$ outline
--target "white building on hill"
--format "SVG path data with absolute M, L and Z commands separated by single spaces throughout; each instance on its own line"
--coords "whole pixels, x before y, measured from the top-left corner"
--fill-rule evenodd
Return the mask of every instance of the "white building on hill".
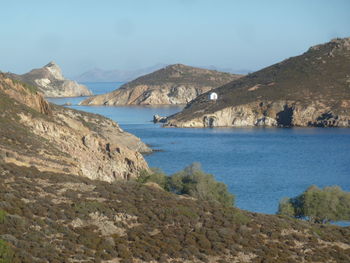
M 218 99 L 218 96 L 216 92 L 211 92 L 209 95 L 209 100 L 214 100 L 214 101 Z

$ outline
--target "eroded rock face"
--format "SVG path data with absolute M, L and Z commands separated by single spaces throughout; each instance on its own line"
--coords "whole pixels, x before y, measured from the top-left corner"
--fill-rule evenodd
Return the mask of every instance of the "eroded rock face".
M 307 105 L 298 102 L 288 101 L 264 102 L 261 101 L 233 107 L 228 107 L 218 111 L 208 114 L 204 113 L 198 117 L 185 121 L 178 121 L 175 119 L 169 119 L 165 126 L 172 127 L 252 127 L 256 126 L 271 127 L 290 127 L 294 126 L 299 127 L 350 127 L 350 107 L 344 107 L 338 111 L 332 111 L 331 106 L 327 106 L 326 102 L 315 101 Z M 350 101 L 344 101 L 343 105 L 350 105 Z
M 96 96 L 89 98 L 80 103 L 83 105 L 159 105 L 186 104 L 194 99 L 199 95 L 207 92 L 212 89 L 220 86 L 242 76 L 238 75 L 191 67 L 179 64 L 175 64 L 167 67 L 150 74 L 141 77 L 124 85 L 120 88 L 110 93 Z
M 17 137 L 7 133 L 16 131 L 6 131 L 6 127 L 1 126 L 0 131 L 3 136 L 11 139 L 0 140 L 0 152 L 6 162 L 24 166 L 36 166 L 40 171 L 64 172 L 110 182 L 117 180 L 128 180 L 139 175 L 142 170 L 148 170 L 148 165 L 139 151 L 146 152 L 150 150 L 140 139 L 124 131 L 114 122 L 101 116 L 64 108 L 46 102 L 40 94 L 32 93 L 27 90 L 19 83 L 14 82 L 10 79 L 0 76 L 0 95 L 2 100 L 14 100 L 10 115 L 5 108 L 1 117 L 9 125 L 16 125 L 19 129 L 27 131 L 24 136 Z M 10 145 L 23 145 L 17 148 Z
M 66 97 L 89 96 L 93 94 L 86 86 L 79 84 L 75 81 L 65 79 L 59 66 L 55 62 L 51 62 L 43 67 L 38 69 L 34 69 L 26 74 L 20 75 L 11 74 L 11 77 L 32 85 L 38 87 L 41 92 L 47 97 Z
M 11 97 L 24 104 L 31 108 L 32 108 L 41 113 L 47 115 L 51 114 L 51 109 L 49 104 L 39 93 L 35 92 L 31 92 L 27 89 L 21 84 L 17 82 L 15 82 L 11 79 L 7 78 L 4 76 L 0 75 L 0 90 Z

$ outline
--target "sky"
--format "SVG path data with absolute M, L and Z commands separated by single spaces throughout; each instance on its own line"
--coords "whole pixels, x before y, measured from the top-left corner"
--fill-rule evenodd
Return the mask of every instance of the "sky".
M 0 71 L 8 71 L 21 74 L 42 66 L 53 60 L 61 67 L 65 76 L 75 76 L 93 68 L 130 70 L 148 67 L 159 63 L 170 64 L 179 63 L 195 66 L 211 66 L 238 71 L 254 71 L 278 62 L 292 56 L 301 54 L 313 45 L 326 42 L 337 37 L 350 37 L 350 0 L 160 0 L 62 0 L 58 1 L 38 0 L 0 0 Z

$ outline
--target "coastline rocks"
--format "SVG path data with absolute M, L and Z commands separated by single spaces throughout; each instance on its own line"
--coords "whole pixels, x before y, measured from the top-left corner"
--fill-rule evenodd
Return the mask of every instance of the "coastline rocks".
M 79 84 L 75 81 L 65 79 L 59 66 L 55 62 L 51 62 L 41 68 L 34 69 L 27 73 L 22 75 L 10 74 L 10 77 L 19 80 L 23 82 L 37 87 L 39 91 L 43 93 L 45 97 L 71 97 L 86 96 L 90 96 L 93 94 L 86 86 Z
M 180 120 L 169 118 L 164 126 L 167 127 L 199 127 L 203 128 L 208 127 L 295 127 L 350 127 L 350 108 L 344 108 L 337 112 L 333 112 L 330 106 L 327 106 L 326 102 L 318 101 L 312 102 L 308 105 L 293 101 L 278 101 L 274 102 L 255 102 L 243 105 L 232 107 L 228 107 L 218 111 L 208 114 L 203 113 L 197 117 L 186 120 Z
M 160 116 L 156 114 L 156 115 L 153 116 L 153 122 L 156 123 L 166 123 L 167 119 L 167 117 Z

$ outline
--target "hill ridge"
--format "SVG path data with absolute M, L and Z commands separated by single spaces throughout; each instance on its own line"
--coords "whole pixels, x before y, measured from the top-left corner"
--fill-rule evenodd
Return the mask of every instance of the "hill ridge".
M 167 126 L 186 127 L 231 126 L 235 127 L 250 126 L 301 126 L 350 127 L 350 74 L 348 70 L 350 63 L 350 38 L 343 39 L 335 39 L 324 44 L 313 46 L 301 55 L 289 58 L 273 65 L 255 72 L 215 89 L 219 97 L 215 103 L 209 101 L 207 94 L 203 94 L 187 105 L 183 111 L 168 118 Z M 287 114 L 290 110 L 290 121 L 280 121 L 283 115 Z
M 154 105 L 177 104 L 186 104 L 200 94 L 217 87 L 241 76 L 242 75 L 226 73 L 217 71 L 193 67 L 181 64 L 175 64 L 167 66 L 152 73 L 139 77 L 134 80 L 123 85 L 118 89 L 109 93 L 89 98 L 80 103 L 83 105 L 129 105 L 133 104 L 140 105 Z

